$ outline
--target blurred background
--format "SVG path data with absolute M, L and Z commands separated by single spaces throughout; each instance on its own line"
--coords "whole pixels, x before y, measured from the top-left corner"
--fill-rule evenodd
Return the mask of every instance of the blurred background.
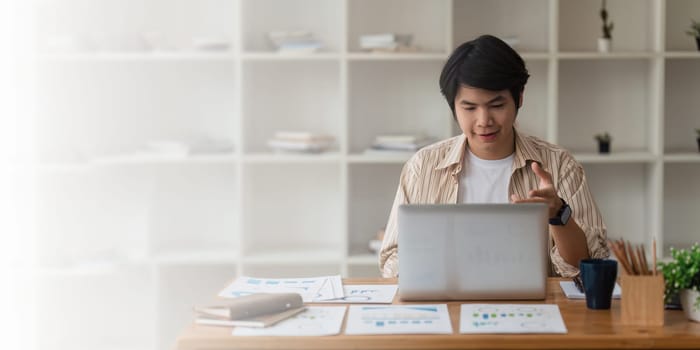
M 485 32 L 502 38 L 523 55 L 531 75 L 518 121 L 520 129 L 568 148 L 584 166 L 589 182 L 609 228 L 609 236 L 646 244 L 655 236 L 662 255 L 670 246 L 687 247 L 699 236 L 700 160 L 696 128 L 700 128 L 700 56 L 693 37 L 686 34 L 692 17 L 700 21 L 700 0 L 608 0 L 607 10 L 614 25 L 610 49 L 598 46 L 603 27 L 599 0 L 7 0 L 0 9 L 2 51 L 0 148 L 2 243 L 2 280 L 8 285 L 0 290 L 10 349 L 173 349 L 178 333 L 192 321 L 191 306 L 208 300 L 236 276 L 296 277 L 340 274 L 344 277 L 379 277 L 376 250 L 391 206 L 403 163 L 422 145 L 460 133 L 438 88 L 439 73 L 451 50 Z M 612 136 L 612 152 L 600 155 L 594 135 L 606 132 Z

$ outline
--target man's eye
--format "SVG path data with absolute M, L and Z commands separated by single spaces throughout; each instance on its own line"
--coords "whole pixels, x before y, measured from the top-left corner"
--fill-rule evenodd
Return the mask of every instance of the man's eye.
M 464 109 L 468 111 L 472 111 L 476 109 L 475 107 L 465 107 Z
M 500 108 L 504 107 L 504 104 L 496 104 L 498 105 L 493 105 L 490 107 L 495 108 Z

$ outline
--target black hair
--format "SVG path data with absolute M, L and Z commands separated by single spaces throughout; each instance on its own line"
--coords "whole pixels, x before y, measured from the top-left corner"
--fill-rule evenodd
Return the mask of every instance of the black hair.
M 483 35 L 475 39 L 464 43 L 455 49 L 448 59 L 441 73 L 439 83 L 441 92 L 445 97 L 455 118 L 455 99 L 461 85 L 465 85 L 493 91 L 509 90 L 513 98 L 517 111 L 520 103 L 520 96 L 529 77 L 524 61 L 516 51 L 500 39 L 491 35 Z

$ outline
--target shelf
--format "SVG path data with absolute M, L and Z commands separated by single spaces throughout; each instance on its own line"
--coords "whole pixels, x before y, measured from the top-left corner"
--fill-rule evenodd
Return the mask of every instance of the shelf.
M 443 62 L 447 60 L 449 53 L 427 52 L 403 53 L 385 53 L 359 52 L 347 53 L 348 60 L 355 61 L 405 61 L 436 61 Z
M 445 62 L 448 58 L 450 53 L 432 52 L 398 53 L 366 52 L 354 52 L 346 54 L 347 59 L 351 61 L 432 61 Z M 541 53 L 537 52 L 525 52 L 520 55 L 526 60 L 543 60 L 547 59 L 551 56 L 545 52 Z
M 356 163 L 360 164 L 367 163 L 392 164 L 402 164 L 409 160 L 413 155 L 414 153 L 399 154 L 395 153 L 384 154 L 354 154 L 347 157 L 348 163 Z
M 664 53 L 664 57 L 670 59 L 685 58 L 689 58 L 700 59 L 700 51 L 667 51 Z
M 341 56 L 340 54 L 331 52 L 301 53 L 271 52 L 249 52 L 241 54 L 244 61 L 284 61 L 288 60 L 292 61 L 301 60 L 307 60 L 311 61 L 316 60 L 339 60 Z
M 238 262 L 237 253 L 233 251 L 206 251 L 192 252 L 187 251 L 183 252 L 176 252 L 156 254 L 149 260 L 158 265 L 210 265 L 233 264 L 237 264 Z
M 691 23 L 690 18 L 698 19 L 697 17 L 700 12 L 700 3 L 696 0 L 663 0 L 665 17 L 662 22 L 665 26 L 662 36 L 667 51 L 697 51 L 696 43 L 693 37 L 686 34 Z
M 618 153 L 605 154 L 591 153 L 575 153 L 574 155 L 575 159 L 581 163 L 587 164 L 606 163 L 650 163 L 656 161 L 657 157 L 651 153 L 643 152 L 622 152 Z
M 556 57 L 563 60 L 591 59 L 600 60 L 608 60 L 641 59 L 648 59 L 652 58 L 656 56 L 656 54 L 649 52 L 613 52 L 609 53 L 589 52 L 561 52 L 557 54 L 556 53 Z
M 242 91 L 240 95 L 242 120 L 241 126 L 243 135 L 243 154 L 252 154 L 251 160 L 258 158 L 256 154 L 273 154 L 273 150 L 268 146 L 268 142 L 278 131 L 305 131 L 335 136 L 339 145 L 343 131 L 343 95 L 341 91 L 340 77 L 341 67 L 340 62 L 323 60 L 319 61 L 273 61 L 269 62 L 261 61 L 241 62 L 245 78 L 240 82 Z M 334 151 L 332 144 L 330 149 L 322 157 Z M 263 161 L 267 161 L 265 156 Z
M 99 157 L 93 158 L 86 162 L 44 163 L 39 163 L 37 166 L 38 171 L 55 173 L 76 172 L 84 172 L 89 171 L 101 166 L 132 165 L 158 165 L 181 164 L 234 164 L 239 158 L 236 154 L 227 154 L 193 155 L 185 155 L 181 156 L 177 155 L 139 154 L 129 154 Z
M 344 20 L 343 2 L 336 0 L 300 0 L 290 1 L 268 0 L 241 0 L 239 6 L 242 11 L 240 23 L 231 23 L 232 27 L 238 24 L 241 35 L 241 45 L 243 52 L 261 52 L 270 51 L 274 49 L 266 33 L 282 31 L 308 31 L 322 46 L 321 51 L 339 52 L 341 45 L 342 31 Z
M 326 152 L 315 154 L 293 153 L 267 153 L 248 154 L 243 156 L 243 161 L 246 163 L 258 163 L 262 164 L 279 163 L 333 163 L 340 162 L 341 158 L 340 154 L 337 152 Z
M 553 56 L 546 52 L 519 52 L 519 53 L 524 60 L 546 60 Z
M 352 78 L 349 79 L 348 118 L 347 123 L 349 152 L 354 155 L 363 152 L 374 142 L 376 135 L 389 133 L 393 134 L 426 135 L 437 140 L 449 137 L 452 133 L 452 124 L 451 111 L 440 93 L 437 83 L 443 64 L 437 61 L 356 61 L 349 65 L 348 72 Z
M 107 52 L 85 53 L 66 53 L 44 54 L 38 56 L 39 60 L 45 62 L 74 62 L 78 63 L 89 62 L 145 62 L 178 61 L 192 62 L 203 61 L 234 61 L 235 55 L 229 51 L 225 52 Z
M 422 0 L 385 0 L 379 1 L 363 0 L 344 1 L 347 18 L 346 34 L 344 39 L 349 52 L 361 52 L 360 37 L 367 34 L 388 33 L 412 33 L 412 40 L 411 44 L 426 52 L 447 52 L 449 45 L 445 38 L 450 27 L 451 0 L 426 1 Z
M 700 153 L 697 152 L 693 153 L 689 152 L 687 153 L 665 154 L 663 157 L 664 162 L 671 163 L 700 163 Z
M 242 258 L 242 263 L 247 264 L 291 264 L 340 263 L 342 259 L 342 255 L 338 252 L 332 252 L 316 250 L 296 251 L 282 251 L 259 253 L 251 254 Z
M 378 267 L 378 256 L 376 255 L 368 254 L 364 254 L 362 255 L 354 255 L 348 256 L 347 261 L 348 264 L 357 265 L 377 265 Z
M 41 163 L 36 166 L 36 168 L 39 172 L 52 173 L 64 173 L 83 172 L 87 172 L 93 169 L 92 165 L 88 163 Z
M 663 199 L 662 203 L 663 213 L 663 230 L 662 241 L 665 247 L 671 245 L 677 248 L 686 248 L 698 241 L 698 228 L 700 224 L 700 217 L 698 213 L 698 198 L 700 198 L 700 167 L 697 162 L 679 162 L 664 165 L 663 186 Z M 664 253 L 670 254 L 667 248 Z
M 175 155 L 148 153 L 136 154 L 127 154 L 92 158 L 88 164 L 97 165 L 109 165 L 150 164 L 172 164 L 205 163 L 234 163 L 239 158 L 234 154 L 230 153 L 220 154 Z
M 597 148 L 592 136 L 606 130 L 613 138 L 611 159 L 617 159 L 617 153 L 625 154 L 641 152 L 652 149 L 653 136 L 657 129 L 653 122 L 658 117 L 654 108 L 655 99 L 650 98 L 650 92 L 655 81 L 650 68 L 659 63 L 636 59 L 634 60 L 568 60 L 559 62 L 559 71 L 556 142 L 561 146 L 571 151 L 580 152 L 595 152 Z
M 101 275 L 116 273 L 127 268 L 132 268 L 140 265 L 146 267 L 144 259 L 134 259 L 136 260 L 124 261 L 108 261 L 76 264 L 68 266 L 42 267 L 37 267 L 36 272 L 40 275 L 46 275 L 56 277 L 70 277 L 93 276 L 103 276 Z

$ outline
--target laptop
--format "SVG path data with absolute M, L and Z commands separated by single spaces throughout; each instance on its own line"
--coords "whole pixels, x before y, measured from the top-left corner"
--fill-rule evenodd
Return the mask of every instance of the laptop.
M 399 297 L 403 300 L 536 300 L 545 299 L 549 255 L 548 248 L 548 209 L 544 203 L 525 203 L 521 204 L 447 204 L 425 205 L 401 205 L 398 210 Z

